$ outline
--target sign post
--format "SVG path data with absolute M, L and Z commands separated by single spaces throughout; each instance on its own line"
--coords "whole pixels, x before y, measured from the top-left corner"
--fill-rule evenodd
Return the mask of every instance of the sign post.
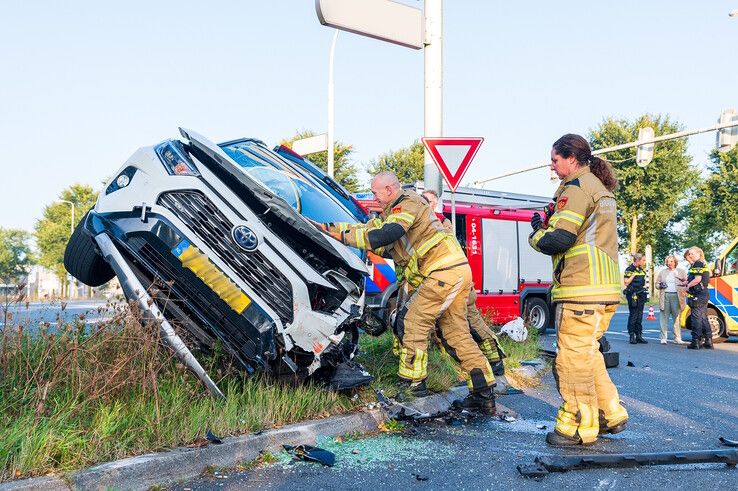
M 435 163 L 451 191 L 452 215 L 452 227 L 455 235 L 456 232 L 455 192 L 481 145 L 484 140 L 484 137 L 423 137 L 422 142 Z

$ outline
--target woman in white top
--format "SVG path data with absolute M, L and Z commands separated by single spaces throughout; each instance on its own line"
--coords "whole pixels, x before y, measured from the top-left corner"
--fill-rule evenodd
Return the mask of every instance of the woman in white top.
M 655 282 L 659 293 L 660 323 L 661 344 L 666 344 L 668 336 L 668 320 L 670 315 L 673 319 L 673 326 L 675 343 L 680 344 L 686 344 L 681 337 L 681 328 L 679 322 L 679 315 L 686 304 L 686 289 L 682 285 L 686 279 L 687 275 L 683 269 L 677 267 L 677 260 L 675 256 L 671 255 L 666 258 L 666 268 L 660 271 Z

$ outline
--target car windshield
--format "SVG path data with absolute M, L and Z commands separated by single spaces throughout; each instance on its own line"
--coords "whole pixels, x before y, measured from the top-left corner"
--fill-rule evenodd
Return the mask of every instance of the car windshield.
M 294 171 L 291 165 L 280 156 L 263 147 L 259 143 L 252 141 L 244 141 L 221 146 L 224 152 L 238 164 L 248 176 L 257 181 L 283 199 L 296 210 L 306 217 L 319 223 L 338 222 L 357 222 L 352 214 L 333 198 L 303 176 Z

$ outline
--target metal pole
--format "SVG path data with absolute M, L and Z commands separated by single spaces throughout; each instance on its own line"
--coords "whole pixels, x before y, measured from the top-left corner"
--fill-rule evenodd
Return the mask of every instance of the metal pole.
M 425 0 L 424 12 L 425 20 L 424 75 L 424 137 L 438 137 L 443 135 L 443 62 L 442 58 L 443 50 L 443 0 Z M 424 154 L 424 190 L 434 190 L 441 198 L 443 192 L 441 176 L 426 148 Z
M 455 237 L 456 235 L 456 220 L 455 199 L 455 192 L 451 191 L 451 210 L 452 218 L 451 216 L 452 226 L 452 230 Z
M 592 151 L 592 155 L 599 155 L 615 151 L 662 141 L 670 140 L 693 135 L 738 126 L 738 121 L 733 121 L 719 124 L 694 130 L 688 130 L 680 132 L 664 135 L 647 140 L 637 141 Z M 490 181 L 499 179 L 543 168 L 549 167 L 549 164 L 542 164 L 507 173 L 491 178 L 475 181 L 471 184 L 480 185 Z
M 334 55 L 337 38 L 339 30 L 335 29 L 330 51 L 329 60 L 328 87 L 328 111 L 327 134 L 327 169 L 328 175 L 332 178 L 334 178 Z

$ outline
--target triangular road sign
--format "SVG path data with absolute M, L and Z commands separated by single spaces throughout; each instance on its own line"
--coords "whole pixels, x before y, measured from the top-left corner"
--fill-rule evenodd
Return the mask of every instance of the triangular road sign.
M 427 137 L 421 139 L 440 171 L 452 192 L 455 192 L 475 155 L 480 147 L 484 139 L 481 137 Z

